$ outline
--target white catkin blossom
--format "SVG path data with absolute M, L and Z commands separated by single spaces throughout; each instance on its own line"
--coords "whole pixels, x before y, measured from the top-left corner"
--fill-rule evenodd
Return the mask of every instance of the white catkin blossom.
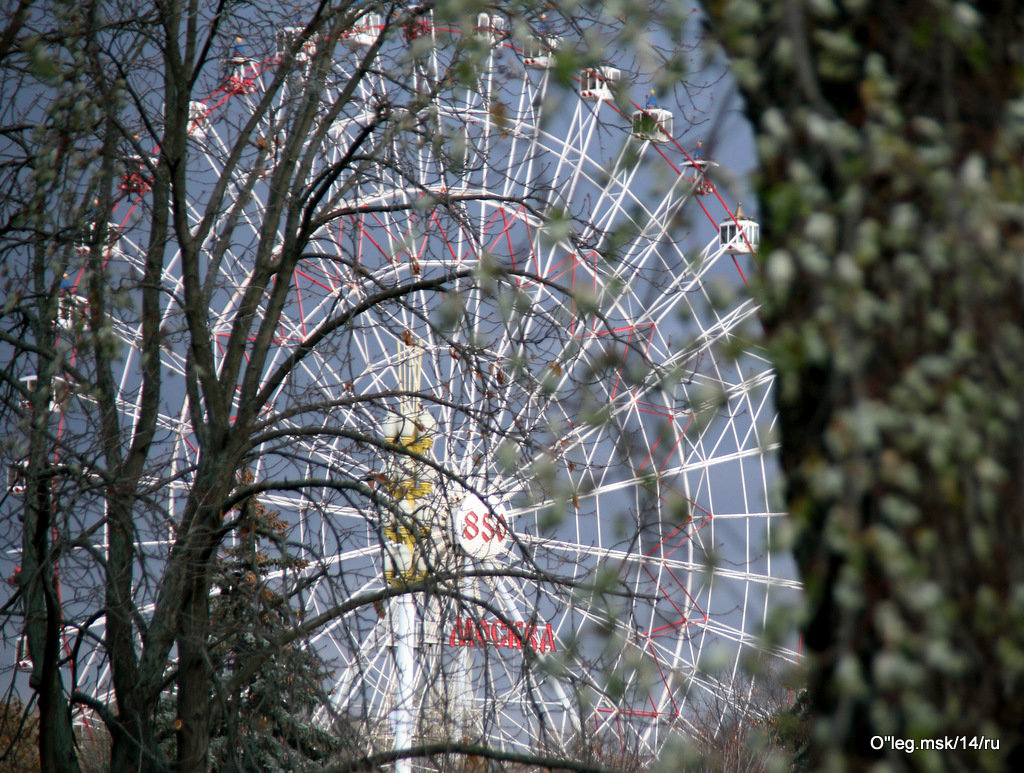
M 877 654 L 873 663 L 874 678 L 882 689 L 892 689 L 900 687 L 915 686 L 921 684 L 924 678 L 925 670 L 913 660 L 903 654 L 886 648 Z
M 839 255 L 836 260 L 836 277 L 841 282 L 850 285 L 858 284 L 862 281 L 863 273 L 849 254 L 844 252 Z
M 766 111 L 762 118 L 762 126 L 763 132 L 771 135 L 780 140 L 786 140 L 790 138 L 791 134 L 791 130 L 788 122 L 782 110 L 778 108 L 773 108 Z
M 976 29 L 981 26 L 982 17 L 979 11 L 972 4 L 963 2 L 956 2 L 953 7 L 953 24 L 959 27 L 969 29 Z
M 789 287 L 795 276 L 795 267 L 791 253 L 784 250 L 773 250 L 769 255 L 765 263 L 768 281 L 776 292 L 781 293 L 788 291 Z
M 855 658 L 849 655 L 846 655 L 842 657 L 837 665 L 836 673 L 837 681 L 842 687 L 845 693 L 852 695 L 863 694 L 867 692 L 867 687 L 859 664 Z
M 834 216 L 824 212 L 814 212 L 808 218 L 804 227 L 804 232 L 806 237 L 828 251 L 834 250 L 836 229 Z

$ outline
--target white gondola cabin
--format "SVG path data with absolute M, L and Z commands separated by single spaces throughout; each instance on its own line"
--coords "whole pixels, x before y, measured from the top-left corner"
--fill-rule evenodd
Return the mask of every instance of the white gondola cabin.
M 22 634 L 19 638 L 16 647 L 16 669 L 27 672 L 31 672 L 33 668 L 33 662 L 29 654 L 27 634 Z
M 543 35 L 535 38 L 530 38 L 523 44 L 523 62 L 526 67 L 534 69 L 546 69 L 551 67 L 554 53 L 557 49 L 560 42 L 560 37 Z
M 740 203 L 737 210 L 735 217 L 724 220 L 719 227 L 719 238 L 721 248 L 729 254 L 752 254 L 756 252 L 759 245 L 759 223 L 745 216 Z
M 370 46 L 375 42 L 383 25 L 382 18 L 379 13 L 366 13 L 357 19 L 351 28 L 341 33 L 341 38 L 344 43 L 351 48 Z
M 589 68 L 582 71 L 579 81 L 580 85 L 580 98 L 589 101 L 611 101 L 613 97 L 613 90 L 622 76 L 618 69 L 607 66 L 602 66 L 597 68 Z
M 58 300 L 58 311 L 55 324 L 58 329 L 68 331 L 73 331 L 80 320 L 84 319 L 87 307 L 87 299 L 75 294 L 70 284 L 66 287 L 62 285 Z
M 282 27 L 278 32 L 276 38 L 276 50 L 278 61 L 282 61 L 292 49 L 296 41 L 300 39 L 304 31 L 304 27 L 297 24 Z M 314 36 L 305 41 L 299 49 L 295 51 L 293 63 L 303 67 L 311 61 L 316 51 L 317 40 Z
M 189 120 L 187 132 L 194 137 L 204 137 L 207 124 L 207 119 L 209 112 L 209 108 L 204 102 L 198 101 L 189 101 Z
M 287 25 L 278 30 L 276 36 L 276 53 L 279 60 L 281 60 L 287 55 L 296 39 L 298 39 L 303 31 L 303 27 L 299 25 Z M 301 50 L 295 54 L 295 61 L 300 63 L 300 57 L 303 57 L 303 51 Z
M 49 412 L 60 411 L 70 392 L 70 384 L 66 378 L 58 375 L 54 377 L 48 407 Z M 28 393 L 35 393 L 39 385 L 38 375 L 34 374 L 27 374 L 19 379 Z M 21 405 L 23 410 L 27 412 L 31 407 L 30 399 L 21 399 Z
M 524 66 L 534 69 L 545 69 L 550 68 L 553 62 L 553 55 L 560 43 L 560 38 L 549 31 L 546 14 L 542 14 L 537 26 L 537 34 L 527 39 L 522 48 Z
M 486 13 L 479 13 L 474 30 L 476 35 L 483 40 L 490 46 L 494 46 L 501 42 L 508 36 L 509 28 L 508 21 L 500 16 Z
M 35 374 L 27 374 L 19 379 L 27 392 L 32 393 L 36 391 L 38 384 L 38 376 Z M 27 399 L 21 399 L 21 408 L 26 411 L 30 409 L 32 403 Z
M 27 484 L 27 461 L 22 460 L 15 462 L 9 464 L 7 468 L 7 490 L 11 495 L 21 497 L 25 495 Z
M 698 141 L 693 155 L 687 155 L 687 159 L 682 162 L 682 166 L 693 170 L 695 176 L 691 178 L 694 184 L 694 192 L 698 195 L 708 195 L 714 191 L 714 186 L 707 174 L 708 169 L 719 165 L 717 163 L 703 157 L 703 141 Z
M 632 134 L 642 140 L 661 143 L 669 142 L 673 135 L 673 116 L 672 112 L 657 105 L 651 94 L 648 98 L 645 108 L 635 111 L 632 117 Z
M 84 226 L 82 239 L 75 242 L 74 249 L 77 256 L 82 257 L 88 256 L 92 249 L 92 238 L 97 226 L 95 221 L 91 221 Z M 102 252 L 106 256 L 113 254 L 113 248 L 120 235 L 120 228 L 114 224 L 108 223 L 107 225 L 105 237 L 99 246 Z M 66 274 L 60 288 L 62 293 L 68 291 L 72 284 Z
M 125 170 L 117 187 L 122 192 L 134 195 L 142 195 L 150 192 L 152 183 L 149 169 L 142 157 L 136 154 L 125 155 L 124 162 Z
M 239 36 L 235 42 L 233 53 L 227 60 L 226 64 L 228 72 L 223 88 L 226 93 L 234 95 L 246 94 L 255 92 L 256 88 L 255 80 L 259 73 L 256 63 L 253 59 L 249 57 L 246 51 L 243 39 Z
M 425 9 L 420 3 L 413 3 L 408 6 L 409 19 L 404 26 L 403 34 L 405 38 L 410 41 L 414 40 L 421 37 L 431 36 L 434 30 L 433 17 L 433 10 Z

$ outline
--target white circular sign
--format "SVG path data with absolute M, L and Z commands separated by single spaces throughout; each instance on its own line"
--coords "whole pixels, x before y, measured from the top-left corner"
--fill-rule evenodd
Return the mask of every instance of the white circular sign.
M 470 494 L 463 501 L 453 516 L 453 526 L 458 544 L 471 556 L 478 559 L 493 558 L 508 550 L 511 540 L 504 509 L 499 507 L 492 512 L 477 496 Z

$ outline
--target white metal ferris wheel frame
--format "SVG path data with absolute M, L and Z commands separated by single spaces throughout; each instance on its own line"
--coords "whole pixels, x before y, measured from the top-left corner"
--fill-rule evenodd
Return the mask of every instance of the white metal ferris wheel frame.
M 616 705 L 586 671 L 585 657 L 565 664 L 578 670 L 567 682 L 519 674 L 532 624 L 554 624 L 537 638 L 536 651 L 549 629 L 560 648 L 608 621 L 567 594 L 545 591 L 516 576 L 467 579 L 462 587 L 492 599 L 481 607 L 491 618 L 437 632 L 436 641 L 424 642 L 425 597 L 405 594 L 376 623 L 342 618 L 324 627 L 316 642 L 341 665 L 336 690 L 338 706 L 378 713 L 396 747 L 416 736 L 415 688 L 430 660 L 463 667 L 450 687 L 471 692 L 484 686 L 470 675 L 474 671 L 501 672 L 492 683 L 517 694 L 498 706 L 483 731 L 500 745 L 521 746 L 537 738 L 536 717 L 530 718 L 530 701 L 542 703 L 542 723 L 555 723 L 557 738 L 583 731 L 570 710 L 558 723 L 550 714 L 575 702 L 569 684 L 589 686 L 598 697 L 591 714 L 596 732 L 613 732 L 624 745 L 628 734 L 644 749 L 656 750 L 669 730 L 687 727 L 686 703 L 692 688 L 730 703 L 742 700 L 730 679 L 740 671 L 742 653 L 759 649 L 756 631 L 768 621 L 770 591 L 796 591 L 793 579 L 774 576 L 770 553 L 761 554 L 777 513 L 769 507 L 765 434 L 771 421 L 771 368 L 754 354 L 742 364 L 718 361 L 715 346 L 729 339 L 757 314 L 752 300 L 739 300 L 724 314 L 715 309 L 707 288 L 729 259 L 742 277 L 742 266 L 713 238 L 694 261 L 686 258 L 668 231 L 684 202 L 695 199 L 711 223 L 736 217 L 704 175 L 705 163 L 691 157 L 673 137 L 667 145 L 621 139 L 627 128 L 610 126 L 603 116 L 621 117 L 613 103 L 578 100 L 561 134 L 541 124 L 549 72 L 523 69 L 507 82 L 517 105 L 499 126 L 477 95 L 467 90 L 465 110 L 439 111 L 444 119 L 464 121 L 467 133 L 479 131 L 485 149 L 501 145 L 507 167 L 461 186 L 438 186 L 426 165 L 418 187 L 383 187 L 358 198 L 361 205 L 407 202 L 416 196 L 464 197 L 474 215 L 453 238 L 441 236 L 447 253 L 440 262 L 470 262 L 493 250 L 515 266 L 524 243 L 532 272 L 548 282 L 587 280 L 598 295 L 603 286 L 618 286 L 607 315 L 629 324 L 578 334 L 579 340 L 612 332 L 651 355 L 662 373 L 685 371 L 688 411 L 654 397 L 651 383 L 619 387 L 626 370 L 624 361 L 608 394 L 613 416 L 657 416 L 660 425 L 638 420 L 634 426 L 644 458 L 629 477 L 594 457 L 609 450 L 601 425 L 568 422 L 561 440 L 589 477 L 590 491 L 582 485 L 570 528 L 552 536 L 538 526 L 545 503 L 520 501 L 524 483 L 492 471 L 477 479 L 495 508 L 501 503 L 523 554 L 547 551 L 594 567 L 618 563 L 637 594 L 633 604 L 659 608 L 644 614 L 633 607 L 615 629 L 627 645 L 616 667 L 631 668 L 642 660 L 655 670 L 646 705 Z M 384 586 L 381 549 L 371 535 L 336 554 L 327 554 L 337 539 L 325 533 L 329 523 L 365 520 L 365 514 L 350 504 L 298 498 L 283 492 L 265 495 L 265 504 L 295 514 L 298 542 L 318 541 L 317 566 L 327 570 L 361 567 L 360 583 L 345 589 L 356 599 Z M 643 551 L 608 536 L 601 510 L 627 503 L 646 471 L 683 482 L 691 520 L 657 535 Z M 421 271 L 430 270 L 424 229 L 373 215 L 375 222 L 353 230 L 359 256 L 374 251 L 391 277 L 410 276 L 408 264 L 422 258 Z M 569 206 L 583 190 L 597 215 L 568 248 L 564 238 L 546 242 L 537 235 L 546 222 L 531 210 L 511 203 L 540 175 L 552 181 L 551 193 Z M 296 314 L 279 333 L 282 352 L 358 288 L 349 279 L 320 265 L 302 275 L 304 282 L 325 284 L 323 292 L 305 295 L 296 284 Z M 231 146 L 216 125 L 218 111 L 247 100 L 276 62 L 246 63 L 242 80 L 213 94 L 192 131 L 212 153 L 205 155 L 214 171 Z M 385 329 L 360 332 L 358 358 L 380 366 L 362 386 L 384 394 L 401 389 L 399 360 L 379 361 L 391 338 Z M 188 486 L 189 434 L 187 404 L 161 417 L 161 426 L 177 437 L 176 468 L 166 489 L 170 513 Z M 110 257 L 132 266 L 144 252 L 128 225 L 143 190 L 131 194 Z M 228 321 L 249 275 L 241 255 L 229 255 L 221 269 L 233 290 L 211 314 Z M 625 221 L 636 226 L 631 250 L 619 264 L 596 265 L 607 236 Z M 672 180 L 653 206 L 636 187 L 654 153 Z M 472 476 L 471 449 L 488 456 L 483 467 L 495 467 L 496 449 L 479 443 L 441 456 L 459 475 Z M 674 260 L 676 270 L 654 298 L 641 296 L 644 266 Z M 353 475 L 364 461 L 345 460 L 343 450 L 328 442 L 309 452 L 322 454 L 327 466 Z M 427 340 L 428 391 L 444 376 L 438 362 L 449 358 L 437 340 Z M 718 388 L 726 417 L 696 422 L 700 401 Z M 674 316 L 682 302 L 691 308 L 683 346 L 674 346 L 661 329 L 679 325 Z M 121 386 L 123 414 L 133 416 L 133 354 L 125 364 Z M 709 652 L 729 652 L 720 674 L 706 673 L 704 659 Z M 465 696 L 464 711 L 487 713 L 481 706 L 495 695 Z M 500 40 L 490 53 L 516 59 L 520 53 L 512 41 Z M 600 138 L 619 133 L 620 152 L 608 158 Z M 163 364 L 183 376 L 185 358 L 170 350 Z M 173 261 L 164 279 L 172 298 L 181 281 Z M 740 472 L 724 497 L 718 468 Z M 322 361 L 306 369 L 309 382 L 320 380 L 329 369 Z M 127 342 L 139 335 L 127 322 L 115 322 L 115 330 Z M 481 626 L 504 635 L 504 647 L 494 639 L 476 641 Z M 326 610 L 328 603 L 314 593 L 308 598 L 311 614 Z M 796 661 L 794 649 L 780 646 L 772 655 L 783 661 Z M 512 645 L 510 622 L 523 621 L 518 649 Z M 429 309 L 417 308 L 399 322 L 412 326 Z M 357 682 L 369 699 L 346 704 Z M 259 234 L 258 212 L 245 211 L 249 229 Z M 362 95 L 369 101 L 386 85 L 382 79 Z M 715 219 L 702 197 L 720 207 L 724 216 Z M 462 650 L 445 659 L 445 638 Z M 403 649 L 420 626 L 418 647 Z M 500 199 L 471 202 L 481 192 Z M 537 620 L 539 606 L 555 617 Z M 592 533 L 584 511 L 599 524 Z M 483 569 L 504 565 L 489 558 Z M 341 139 L 347 128 L 331 129 Z

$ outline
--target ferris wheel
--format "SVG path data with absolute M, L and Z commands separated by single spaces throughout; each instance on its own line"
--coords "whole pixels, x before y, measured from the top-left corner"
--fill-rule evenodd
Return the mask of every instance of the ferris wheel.
M 279 487 L 262 498 L 292 526 L 289 540 L 309 567 L 302 600 L 306 617 L 324 616 L 313 643 L 334 673 L 328 716 L 351 723 L 376 750 L 453 737 L 510 749 L 561 749 L 588 737 L 642 753 L 656 753 L 672 732 L 688 732 L 692 709 L 710 699 L 727 708 L 744 705 L 744 659 L 762 653 L 758 637 L 775 603 L 798 589 L 767 550 L 778 513 L 770 504 L 773 370 L 759 353 L 735 346 L 758 332 L 757 306 L 742 290 L 757 242 L 757 224 L 728 206 L 709 175 L 714 164 L 680 142 L 671 109 L 649 99 L 623 111 L 624 78 L 611 63 L 579 72 L 572 92 L 558 92 L 552 65 L 568 31 L 536 24 L 528 34 L 502 17 L 482 14 L 468 31 L 417 8 L 390 17 L 366 9 L 338 39 L 305 38 L 303 26 L 282 24 L 270 40 L 239 40 L 217 88 L 190 106 L 190 172 L 200 181 L 218 179 L 251 115 L 261 116 L 249 163 L 235 164 L 229 181 L 248 193 L 221 215 L 231 230 L 209 280 L 217 284 L 214 332 L 226 341 L 262 244 L 279 142 L 274 127 L 330 46 L 321 101 L 336 108 L 322 131 L 322 165 L 307 172 L 311 190 L 322 184 L 325 216 L 301 258 L 265 373 L 289 366 L 264 408 L 266 433 L 253 467 L 255 479 L 314 482 Z M 161 418 L 173 462 L 165 497 L 171 514 L 182 506 L 196 452 L 184 390 Z M 144 259 L 144 233 L 133 231 L 132 212 L 149 194 L 142 159 L 129 160 L 109 253 L 130 268 Z M 452 51 L 477 50 L 475 78 L 451 80 Z M 292 368 L 292 352 L 329 322 L 345 322 Z M 130 358 L 121 384 L 126 412 L 136 399 Z M 172 260 L 163 280 L 172 300 L 182 283 Z M 791 642 L 767 653 L 781 664 L 798 659 Z M 164 365 L 183 375 L 184 354 L 169 346 Z M 115 324 L 124 341 L 138 335 L 130 320 Z M 198 198 L 188 216 L 196 223 L 207 213 Z M 331 479 L 355 482 L 351 490 L 316 483 Z

